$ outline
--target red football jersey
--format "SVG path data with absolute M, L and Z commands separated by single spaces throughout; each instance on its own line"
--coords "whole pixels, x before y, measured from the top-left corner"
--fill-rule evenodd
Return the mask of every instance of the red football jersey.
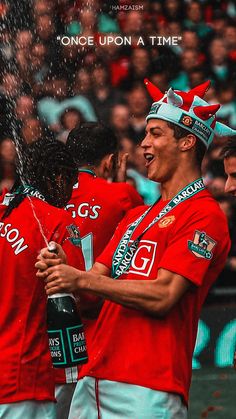
M 49 348 L 46 321 L 46 303 L 47 299 L 44 287 L 44 282 L 36 277 L 35 262 L 40 249 L 45 246 L 45 242 L 40 231 L 38 223 L 34 216 L 29 199 L 25 198 L 21 204 L 11 212 L 9 216 L 2 220 L 3 214 L 7 208 L 2 198 L 0 200 L 0 226 L 0 281 L 1 306 L 0 327 L 1 331 L 0 340 L 0 403 L 10 403 L 25 400 L 54 400 L 54 375 Z M 37 198 L 30 198 L 36 215 L 40 221 L 44 233 L 48 241 L 54 240 L 62 245 L 68 256 L 69 263 L 83 269 L 84 265 L 81 249 L 71 243 L 67 228 L 74 222 L 65 210 L 56 208 Z
M 124 183 L 108 183 L 105 179 L 97 177 L 92 174 L 81 171 L 78 178 L 78 183 L 74 186 L 72 196 L 66 208 L 71 214 L 80 231 L 82 239 L 82 246 L 87 270 L 91 267 L 98 255 L 102 252 L 112 236 L 117 226 L 128 210 L 135 207 L 143 204 L 143 200 L 137 192 L 131 185 Z
M 95 176 L 91 173 L 80 171 L 78 178 L 78 183 L 74 186 L 72 196 L 66 208 L 71 214 L 75 224 L 79 227 L 81 239 L 82 248 L 86 266 L 86 270 L 90 269 L 98 255 L 102 252 L 112 236 L 117 226 L 128 210 L 137 206 L 143 205 L 143 200 L 137 192 L 131 185 L 124 183 L 109 183 L 105 180 Z M 61 369 L 56 369 L 56 383 L 69 383 L 77 381 L 77 372 L 75 367 L 71 368 L 67 368 L 65 372 Z M 90 353 L 90 342 L 95 320 L 82 319 L 84 320 L 86 339 L 88 350 L 88 356 Z
M 176 207 L 149 229 L 142 237 L 128 272 L 122 275 L 119 279 L 124 280 L 134 279 L 147 280 L 158 278 L 158 269 L 163 268 L 187 278 L 194 286 L 192 290 L 187 291 L 182 298 L 163 319 L 154 318 L 144 312 L 125 307 L 110 301 L 105 301 L 95 326 L 93 337 L 93 344 L 90 349 L 90 359 L 88 364 L 82 367 L 81 376 L 92 376 L 98 378 L 130 383 L 158 390 L 180 394 L 187 404 L 191 375 L 191 367 L 200 310 L 209 289 L 223 268 L 230 246 L 230 242 L 227 221 L 218 205 L 208 192 L 204 190 Z M 120 241 L 128 226 L 133 222 L 146 210 L 144 206 L 130 211 L 120 224 L 111 241 L 97 260 L 111 269 L 113 255 Z M 161 201 L 153 207 L 133 233 L 130 243 L 146 228 L 168 201 Z

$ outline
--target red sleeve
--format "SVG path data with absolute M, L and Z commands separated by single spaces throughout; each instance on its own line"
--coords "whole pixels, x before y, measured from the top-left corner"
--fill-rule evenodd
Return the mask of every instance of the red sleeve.
M 144 204 L 143 200 L 139 194 L 133 186 L 126 183 L 116 183 L 116 190 L 118 190 L 120 197 L 119 196 L 120 201 L 122 204 L 123 210 L 126 212 L 135 207 L 144 205 Z
M 217 265 L 217 270 L 222 264 L 222 271 L 230 246 L 230 241 L 227 223 L 225 217 L 218 210 L 215 215 L 210 211 L 206 214 L 199 211 L 183 222 L 177 224 L 173 232 L 172 237 L 164 254 L 159 263 L 159 267 L 176 273 L 186 278 L 199 287 L 202 283 L 205 275 L 208 270 L 210 265 Z
M 132 185 L 126 184 L 127 186 L 128 194 L 129 192 L 132 208 L 133 208 L 137 206 L 144 205 L 143 199 L 142 198 L 137 191 Z

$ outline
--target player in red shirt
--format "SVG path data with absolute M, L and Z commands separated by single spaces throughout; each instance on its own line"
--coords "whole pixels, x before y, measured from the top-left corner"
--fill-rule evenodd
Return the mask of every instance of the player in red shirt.
M 102 252 L 112 236 L 119 222 L 130 209 L 143 204 L 143 200 L 135 189 L 130 185 L 124 182 L 109 182 L 108 180 L 114 174 L 118 148 L 118 142 L 114 133 L 111 128 L 105 126 L 101 123 L 90 122 L 81 125 L 71 131 L 67 140 L 67 145 L 70 152 L 76 159 L 79 171 L 78 182 L 73 188 L 72 196 L 66 208 L 71 214 L 80 230 L 83 251 L 86 261 L 86 270 L 90 269 L 98 256 Z
M 143 204 L 143 200 L 134 188 L 130 185 L 124 182 L 109 182 L 108 180 L 117 170 L 115 166 L 118 149 L 118 141 L 112 130 L 101 123 L 89 122 L 91 123 L 84 123 L 72 130 L 69 135 L 66 143 L 70 152 L 76 160 L 79 171 L 78 178 L 78 182 L 74 185 L 72 196 L 66 207 L 71 214 L 80 232 L 82 248 L 87 271 L 91 268 L 95 260 L 104 249 L 111 238 L 118 224 L 127 212 L 130 209 Z M 72 382 L 76 383 L 78 378 L 76 367 L 64 370 L 61 369 L 56 371 L 56 381 L 59 385 L 56 387 L 57 409 L 59 419 L 67 418 L 73 391 L 73 387 Z M 89 319 L 84 316 L 84 321 L 88 353 L 90 349 L 90 340 L 95 322 L 95 319 Z M 62 386 L 63 382 L 71 385 Z
M 58 259 L 52 260 L 47 248 L 42 250 L 37 267 L 46 271 L 37 273 L 38 277 L 45 278 L 47 294 L 65 290 L 76 290 L 89 292 L 106 299 L 95 327 L 89 363 L 82 368 L 79 380 L 72 401 L 77 404 L 77 417 L 83 419 L 97 415 L 103 419 L 128 418 L 150 419 L 168 414 L 168 419 L 186 419 L 189 387 L 191 379 L 191 366 L 200 310 L 209 289 L 223 268 L 230 246 L 230 242 L 226 218 L 213 198 L 205 188 L 201 175 L 201 163 L 206 149 L 215 135 L 235 135 L 235 131 L 216 121 L 215 114 L 220 105 L 209 105 L 202 98 L 210 82 L 205 83 L 186 93 L 170 89 L 164 94 L 147 80 L 147 87 L 154 100 L 147 119 L 146 135 L 141 144 L 143 149 L 149 178 L 161 184 L 161 198 L 150 208 L 144 207 L 131 210 L 120 224 L 107 247 L 97 260 L 90 272 L 83 272 L 61 263 L 65 256 L 58 245 Z
M 51 240 L 59 241 L 66 253 L 71 263 L 75 263 L 83 269 L 84 264 L 81 249 L 74 246 L 71 241 L 67 228 L 73 221 L 68 213 L 62 209 L 70 197 L 77 170 L 74 161 L 70 156 L 65 145 L 56 141 L 41 141 L 29 145 L 24 156 L 23 171 L 25 182 L 18 181 L 10 193 L 4 193 L 0 200 L 0 275 L 1 279 L 0 290 L 2 299 L 0 325 L 1 330 L 0 345 L 0 363 L 1 367 L 0 386 L 0 416 L 7 419 L 30 418 L 40 419 L 45 418 L 51 419 L 55 418 L 55 405 L 54 391 L 55 383 L 48 341 L 46 318 L 46 295 L 43 282 L 36 277 L 36 270 L 34 266 L 34 261 L 41 247 Z

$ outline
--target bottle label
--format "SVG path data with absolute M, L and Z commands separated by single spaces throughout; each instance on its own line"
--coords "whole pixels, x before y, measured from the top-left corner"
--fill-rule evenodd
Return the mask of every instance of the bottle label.
M 70 327 L 66 328 L 69 345 L 71 359 L 73 362 L 85 360 L 87 359 L 86 344 L 85 337 L 83 329 L 83 325 L 77 325 L 79 326 Z
M 62 366 L 66 364 L 66 358 L 65 347 L 64 343 L 62 330 L 58 329 L 60 330 L 48 330 L 49 338 L 49 347 L 51 354 L 53 365 L 60 365 Z

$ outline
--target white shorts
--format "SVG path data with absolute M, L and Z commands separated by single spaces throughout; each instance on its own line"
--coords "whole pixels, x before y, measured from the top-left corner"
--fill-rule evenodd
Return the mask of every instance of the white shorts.
M 33 401 L 28 400 L 24 401 L 6 404 L 0 404 L 0 418 L 3 419 L 56 419 L 56 414 L 55 403 L 53 402 Z
M 69 419 L 187 419 L 187 408 L 183 403 L 181 397 L 175 394 L 164 392 L 154 390 L 140 386 L 132 385 L 124 383 L 98 379 L 90 377 L 85 377 L 78 381 L 73 397 L 70 410 Z

